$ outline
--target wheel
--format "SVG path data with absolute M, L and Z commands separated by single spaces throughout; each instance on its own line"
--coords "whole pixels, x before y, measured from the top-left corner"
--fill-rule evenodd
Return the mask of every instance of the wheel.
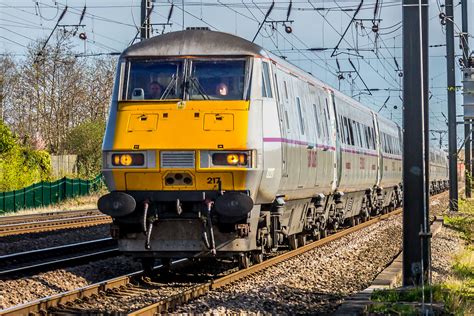
M 325 229 L 321 230 L 320 231 L 320 237 L 323 238 L 327 237 L 327 230 Z
M 297 246 L 300 247 L 304 246 L 306 243 L 306 236 L 305 234 L 301 234 L 297 236 Z
M 255 252 L 253 253 L 252 254 L 252 261 L 255 265 L 256 264 L 263 262 L 264 258 L 263 253 L 261 252 Z
M 155 258 L 149 257 L 145 257 L 147 258 L 141 258 L 142 269 L 144 270 L 144 274 L 147 276 L 149 276 L 153 274 L 153 270 L 155 261 Z
M 250 265 L 250 259 L 248 255 L 244 253 L 237 256 L 239 270 L 240 269 L 242 270 L 248 268 Z
M 298 247 L 298 240 L 295 234 L 288 236 L 288 244 L 290 249 L 293 250 L 297 249 Z
M 355 217 L 350 217 L 348 222 L 350 227 L 352 227 L 356 225 L 356 222 Z
M 313 232 L 313 240 L 316 241 L 321 239 L 321 234 L 319 230 L 315 229 Z

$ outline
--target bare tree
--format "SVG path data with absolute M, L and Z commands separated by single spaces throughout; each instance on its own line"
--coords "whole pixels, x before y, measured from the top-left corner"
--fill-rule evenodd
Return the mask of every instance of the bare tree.
M 0 60 L 0 78 L 7 78 L 0 81 L 3 93 L 3 104 L 5 108 L 5 120 L 24 143 L 31 145 L 39 141 L 44 142 L 48 151 L 54 154 L 62 154 L 70 149 L 66 145 L 66 137 L 71 130 L 83 122 L 100 120 L 105 121 L 111 92 L 116 60 L 104 58 L 95 59 L 77 58 L 72 49 L 71 42 L 67 36 L 59 32 L 56 40 L 42 49 L 43 42 L 36 42 L 29 46 L 27 57 L 23 60 L 14 62 L 11 58 L 4 61 Z

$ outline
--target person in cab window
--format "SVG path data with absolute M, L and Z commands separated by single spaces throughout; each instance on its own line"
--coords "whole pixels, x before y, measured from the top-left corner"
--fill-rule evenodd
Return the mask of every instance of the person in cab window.
M 161 86 L 157 81 L 154 81 L 150 83 L 149 87 L 149 91 L 147 99 L 160 99 L 162 94 L 162 90 L 163 90 Z
M 216 87 L 216 93 L 218 97 L 224 97 L 224 98 L 228 95 L 229 91 L 228 90 L 228 86 L 224 83 L 219 83 Z

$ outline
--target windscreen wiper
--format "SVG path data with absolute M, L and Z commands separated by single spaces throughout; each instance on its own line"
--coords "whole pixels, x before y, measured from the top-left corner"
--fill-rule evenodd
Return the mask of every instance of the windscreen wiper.
M 166 98 L 169 94 L 173 87 L 173 85 L 176 81 L 177 84 L 177 78 L 176 74 L 173 74 L 170 81 L 165 90 L 160 98 L 160 100 L 162 100 Z
M 205 100 L 210 100 L 210 98 L 205 92 L 203 88 L 200 84 L 197 78 L 195 77 L 190 77 L 190 82 L 194 85 L 196 89 L 203 98 Z

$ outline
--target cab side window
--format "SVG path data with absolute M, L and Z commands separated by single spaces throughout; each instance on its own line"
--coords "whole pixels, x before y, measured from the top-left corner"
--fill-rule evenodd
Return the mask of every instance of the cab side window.
M 269 64 L 266 62 L 262 62 L 262 97 L 271 98 L 273 98 L 273 95 L 271 87 L 270 75 Z

